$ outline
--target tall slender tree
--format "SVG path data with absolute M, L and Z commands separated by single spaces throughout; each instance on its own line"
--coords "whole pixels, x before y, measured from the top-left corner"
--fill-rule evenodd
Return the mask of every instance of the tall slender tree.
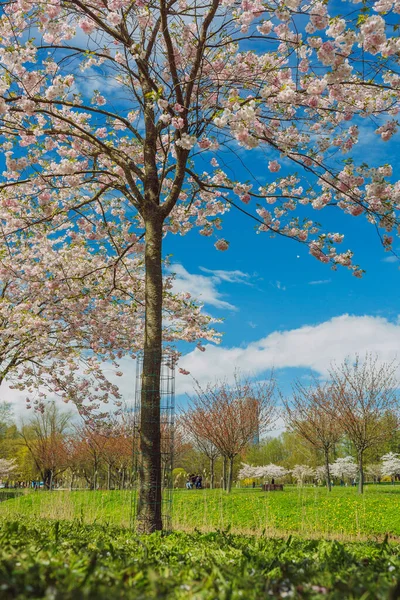
M 357 456 L 359 484 L 358 489 L 362 495 L 364 488 L 364 455 L 366 450 L 390 440 L 399 425 L 399 400 L 397 392 L 397 384 L 396 373 L 398 366 L 395 362 L 387 363 L 379 361 L 378 357 L 368 354 L 362 360 L 358 355 L 353 362 L 349 358 L 338 366 L 332 368 L 331 373 L 333 402 L 330 408 L 330 418 L 338 421 L 341 427 L 354 446 Z
M 307 388 L 299 380 L 294 384 L 292 396 L 287 399 L 283 398 L 283 403 L 285 408 L 284 417 L 289 429 L 297 434 L 315 449 L 323 452 L 326 475 L 327 490 L 331 491 L 331 483 L 329 461 L 331 452 L 344 432 L 339 421 L 331 417 L 334 409 L 333 400 L 333 391 L 330 384 L 321 384 L 317 382 Z

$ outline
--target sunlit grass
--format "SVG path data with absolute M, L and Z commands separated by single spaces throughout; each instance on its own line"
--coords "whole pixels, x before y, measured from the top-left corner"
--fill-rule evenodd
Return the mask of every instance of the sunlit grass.
M 173 492 L 172 520 L 174 529 L 210 531 L 215 529 L 246 533 L 263 533 L 270 534 L 296 532 L 305 536 L 344 537 L 364 538 L 388 534 L 400 538 L 400 486 L 367 486 L 363 496 L 359 496 L 355 488 L 334 488 L 330 494 L 323 488 L 306 487 L 302 488 L 286 487 L 283 492 L 265 493 L 258 489 L 234 489 L 230 495 L 221 490 L 177 490 Z M 105 523 L 128 528 L 132 520 L 132 513 L 135 501 L 132 491 L 70 491 L 30 492 L 0 503 L 0 517 L 11 518 L 26 516 L 62 520 L 80 520 L 84 523 Z

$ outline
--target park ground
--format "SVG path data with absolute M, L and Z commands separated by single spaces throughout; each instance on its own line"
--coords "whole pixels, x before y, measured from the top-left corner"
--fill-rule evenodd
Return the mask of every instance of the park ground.
M 2 600 L 36 598 L 59 600 L 138 598 L 204 599 L 329 598 L 400 599 L 400 486 L 366 486 L 365 496 L 360 497 L 354 488 L 334 488 L 330 495 L 324 488 L 304 487 L 287 487 L 283 492 L 265 493 L 258 489 L 235 489 L 229 496 L 221 490 L 177 490 L 173 492 L 172 513 L 173 533 L 166 535 L 136 536 L 130 527 L 133 516 L 134 497 L 130 491 L 65 491 L 20 493 L 6 490 L 1 491 L 0 516 L 0 596 Z

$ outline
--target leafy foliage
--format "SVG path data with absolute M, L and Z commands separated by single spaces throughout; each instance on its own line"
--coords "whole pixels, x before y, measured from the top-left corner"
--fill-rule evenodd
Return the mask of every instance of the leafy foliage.
M 70 522 L 23 521 L 3 521 L 0 525 L 0 587 L 2 600 L 40 598 L 57 600 L 155 598 L 185 599 L 190 598 L 227 600 L 241 598 L 252 599 L 268 597 L 281 598 L 382 598 L 395 597 L 396 573 L 400 567 L 399 548 L 385 542 L 353 543 L 342 544 L 336 541 L 326 541 L 238 536 L 222 531 L 205 534 L 197 532 L 191 534 L 175 533 L 164 537 L 157 533 L 144 537 L 137 537 L 130 531 L 109 526 L 85 525 L 78 521 Z

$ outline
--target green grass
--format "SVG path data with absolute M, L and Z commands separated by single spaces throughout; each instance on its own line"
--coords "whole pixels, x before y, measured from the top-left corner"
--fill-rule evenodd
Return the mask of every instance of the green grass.
M 259 536 L 245 537 L 224 532 L 186 534 L 179 532 L 163 537 L 157 534 L 145 537 L 136 537 L 129 529 L 103 525 L 86 525 L 80 522 L 35 520 L 31 518 L 17 521 L 0 521 L 0 596 L 2 600 L 25 600 L 29 599 L 58 600 L 138 600 L 146 598 L 180 600 L 255 600 L 269 598 L 315 599 L 324 598 L 335 600 L 362 598 L 364 600 L 394 600 L 399 597 L 400 547 L 386 542 L 342 543 L 337 541 L 307 540 L 296 538 L 281 539 Z
M 257 489 L 234 489 L 230 496 L 220 490 L 178 490 L 173 493 L 173 528 L 192 532 L 196 528 L 201 531 L 224 530 L 228 528 L 235 533 L 266 533 L 272 535 L 296 533 L 306 536 L 331 536 L 344 539 L 360 538 L 389 535 L 400 538 L 400 486 L 367 486 L 364 496 L 359 496 L 355 488 L 334 488 L 330 494 L 323 488 L 307 487 L 303 488 L 287 487 L 283 492 L 265 493 Z M 0 503 L 0 517 L 15 518 L 20 516 L 43 517 L 57 520 L 64 519 L 70 520 L 79 519 L 87 523 L 104 523 L 124 527 L 129 526 L 133 497 L 130 491 L 93 492 L 87 491 L 64 491 L 45 492 L 41 491 L 28 493 Z

